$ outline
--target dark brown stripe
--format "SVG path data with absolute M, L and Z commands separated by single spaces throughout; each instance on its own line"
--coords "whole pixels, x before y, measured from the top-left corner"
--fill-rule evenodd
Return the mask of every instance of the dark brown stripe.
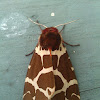
M 36 100 L 48 100 L 48 99 L 43 93 L 38 90 L 36 92 Z
M 59 76 L 55 75 L 55 82 L 56 90 L 55 88 L 56 91 L 62 89 L 62 88 L 64 84 Z
M 23 100 L 34 100 L 32 99 L 35 96 L 35 89 L 34 89 L 34 86 L 32 86 L 30 83 L 25 82 L 24 91 L 23 95 L 24 95 L 24 97 Z M 27 93 L 29 91 L 29 93 Z M 24 94 L 25 94 L 25 95 Z
M 25 100 L 33 100 L 31 94 L 29 94 L 25 95 L 26 96 L 22 99 Z
M 44 55 L 43 58 L 43 67 L 48 68 L 52 66 L 52 56 L 48 55 Z
M 50 100 L 65 100 L 65 95 L 64 94 L 66 93 L 62 92 L 57 94 Z
M 31 67 L 32 68 L 28 69 L 26 77 L 28 77 L 32 79 L 33 80 L 43 68 L 42 66 L 41 59 L 41 58 L 38 54 L 34 53 L 34 55 L 33 55 L 30 63 Z
M 46 73 L 41 75 L 40 76 L 37 82 L 39 87 L 45 90 L 46 90 L 47 87 L 53 88 L 55 84 L 55 82 L 53 72 L 48 72 L 50 73 Z
M 74 94 L 71 98 L 71 99 L 68 100 L 81 100 L 76 96 Z
M 51 93 L 49 89 L 48 90 L 48 94 L 51 95 Z
M 71 100 L 69 99 L 73 97 L 74 98 L 75 96 L 74 95 L 71 97 L 72 93 L 76 93 L 74 94 L 79 95 L 79 89 L 77 84 L 73 84 L 75 85 L 71 85 L 67 90 L 66 92 L 66 96 L 69 100 Z M 74 100 L 78 100 L 80 99 L 76 99 Z M 72 99 L 72 100 L 73 100 L 73 99 Z
M 57 67 L 57 62 L 58 58 L 57 55 L 52 55 L 52 61 L 53 69 L 55 70 Z
M 31 96 L 34 97 L 35 95 L 35 91 L 34 86 L 33 86 L 29 83 L 25 82 L 24 90 L 24 94 L 28 91 L 32 92 L 31 93 Z

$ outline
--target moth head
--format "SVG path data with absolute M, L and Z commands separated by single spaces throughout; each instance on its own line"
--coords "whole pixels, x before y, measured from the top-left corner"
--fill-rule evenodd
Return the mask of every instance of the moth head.
M 47 27 L 49 28 L 44 28 L 46 29 L 42 30 L 42 34 L 40 36 L 40 41 L 39 39 L 40 44 L 43 49 L 49 49 L 54 50 L 59 49 L 59 46 L 61 42 L 61 37 L 57 28 L 53 27 Z

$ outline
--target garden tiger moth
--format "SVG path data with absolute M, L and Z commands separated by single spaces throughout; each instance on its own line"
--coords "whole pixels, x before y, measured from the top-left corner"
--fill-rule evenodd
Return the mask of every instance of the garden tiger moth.
M 80 100 L 80 95 L 79 91 L 78 84 L 74 71 L 74 69 L 72 66 L 69 55 L 68 54 L 65 46 L 63 45 L 66 44 L 72 46 L 79 46 L 79 44 L 77 45 L 72 45 L 68 43 L 65 42 L 62 38 L 61 33 L 65 26 L 65 25 L 73 22 L 76 21 L 76 20 L 63 24 L 58 25 L 54 27 L 48 27 L 39 23 L 38 21 L 36 22 L 32 21 L 30 18 L 28 19 L 39 26 L 41 30 L 41 34 L 39 38 L 39 40 L 36 47 L 34 51 L 27 55 L 25 56 L 27 56 L 33 53 L 33 54 L 32 58 L 28 67 L 27 74 L 25 80 L 24 90 L 23 95 L 23 100 Z M 61 31 L 59 31 L 56 27 L 60 26 L 63 25 L 64 25 Z M 45 27 L 46 28 L 42 30 L 41 26 Z

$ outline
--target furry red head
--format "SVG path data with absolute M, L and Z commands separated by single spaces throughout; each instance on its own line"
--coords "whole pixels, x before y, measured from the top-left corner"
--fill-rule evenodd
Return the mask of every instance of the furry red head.
M 59 33 L 57 28 L 51 27 L 47 28 L 46 27 L 43 31 L 42 29 L 42 33 L 40 37 L 40 44 L 42 47 L 42 48 L 47 50 L 48 49 L 54 50 L 59 49 L 59 46 L 61 42 L 61 37 Z

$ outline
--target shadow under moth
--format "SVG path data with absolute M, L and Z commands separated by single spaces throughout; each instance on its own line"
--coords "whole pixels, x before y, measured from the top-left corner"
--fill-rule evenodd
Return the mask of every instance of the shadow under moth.
M 69 55 L 68 54 L 65 46 L 63 45 L 66 44 L 72 46 L 79 46 L 79 44 L 75 45 L 71 45 L 71 44 L 65 42 L 62 37 L 61 34 L 66 24 L 72 23 L 72 22 L 76 21 L 76 20 L 63 24 L 61 24 L 54 27 L 46 27 L 46 26 L 39 23 L 38 21 L 36 22 L 32 21 L 29 17 L 29 20 L 38 25 L 41 31 L 41 34 L 38 40 L 38 42 L 36 46 L 34 51 L 33 51 L 29 54 L 25 55 L 27 56 L 33 53 L 33 55 L 29 64 L 25 80 L 24 90 L 23 95 L 23 100 L 80 100 L 80 96 L 78 84 L 74 71 L 74 69 L 72 66 Z M 59 31 L 57 28 L 58 26 L 62 26 L 60 25 L 64 25 L 63 26 L 62 30 Z M 42 30 L 41 26 L 45 27 L 46 28 Z

